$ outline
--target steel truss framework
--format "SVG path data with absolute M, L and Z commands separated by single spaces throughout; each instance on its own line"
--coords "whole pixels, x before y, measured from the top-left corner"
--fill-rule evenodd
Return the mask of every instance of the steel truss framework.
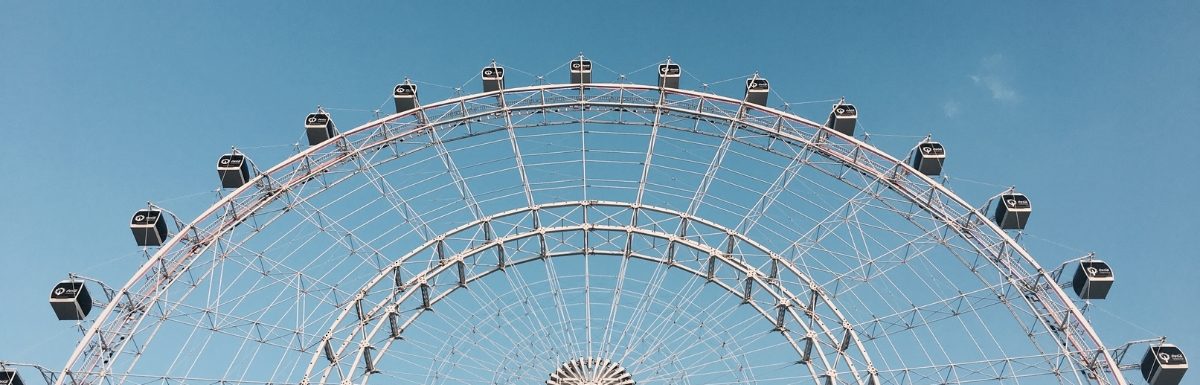
M 1047 374 L 1064 383 L 1125 384 L 1115 362 L 1073 301 L 1032 257 L 979 210 L 899 160 L 867 144 L 788 113 L 706 93 L 629 84 L 551 85 L 523 87 L 449 99 L 364 124 L 281 162 L 214 204 L 153 254 L 101 312 L 71 356 L 56 385 L 138 382 L 223 383 L 276 383 L 280 381 L 139 373 L 136 367 L 154 361 L 145 353 L 166 325 L 183 324 L 195 330 L 244 339 L 309 357 L 300 384 L 361 384 L 380 371 L 378 364 L 416 321 L 456 292 L 494 273 L 571 256 L 647 261 L 691 274 L 718 287 L 760 315 L 761 322 L 785 339 L 813 382 L 851 384 L 1004 381 Z M 543 166 L 548 150 L 537 154 L 522 145 L 522 133 L 545 127 L 576 125 L 584 142 L 589 124 L 648 128 L 648 144 L 639 178 L 626 181 L 603 179 L 601 170 L 582 168 L 580 199 L 551 201 L 544 191 L 571 188 L 538 181 L 529 172 Z M 1011 314 L 1036 354 L 901 366 L 877 362 L 878 345 L 895 336 L 986 309 L 1002 309 Z M 933 248 L 945 251 L 950 263 L 977 281 L 977 288 L 863 316 L 848 315 L 838 308 L 862 286 Z M 268 228 L 295 226 L 291 220 L 336 236 L 330 247 L 344 248 L 357 257 L 357 280 L 348 287 L 336 283 L 337 264 L 326 277 L 295 269 L 280 273 L 282 259 L 251 247 Z M 762 237 L 750 238 L 781 204 L 779 198 L 805 172 L 823 175 L 854 191 L 830 215 L 773 250 Z M 194 290 L 224 279 L 223 266 L 234 264 L 274 286 L 295 289 L 297 298 L 311 299 L 336 316 L 306 322 L 298 310 L 295 324 L 263 322 L 253 313 L 224 312 L 221 304 L 243 301 L 262 286 L 245 287 L 247 294 Z M 702 215 L 701 201 L 718 198 L 719 170 L 739 145 L 781 158 L 781 171 L 737 217 L 723 225 Z M 912 239 L 880 253 L 854 249 L 862 264 L 834 275 L 807 262 L 814 253 L 842 253 L 821 243 L 836 237 L 839 223 L 871 210 L 893 214 L 912 229 L 896 235 Z M 691 204 L 684 207 L 660 207 L 646 202 L 667 190 L 650 178 L 655 143 L 667 131 L 702 137 L 714 143 L 710 162 L 697 168 L 694 190 L 672 192 Z M 398 224 L 389 231 L 419 247 L 403 254 L 391 250 L 402 242 L 361 237 L 340 218 L 325 213 L 320 194 L 341 189 L 373 193 L 379 203 Z M 484 137 L 507 143 L 519 186 L 511 190 L 481 193 L 477 182 L 489 174 L 465 172 L 452 145 Z M 424 209 L 421 196 L 396 183 L 389 165 L 424 151 L 432 151 L 457 195 L 457 203 Z M 631 191 L 627 202 L 589 198 L 589 187 L 608 183 Z M 525 202 L 499 211 L 493 204 L 509 199 Z M 453 229 L 440 223 L 461 223 Z

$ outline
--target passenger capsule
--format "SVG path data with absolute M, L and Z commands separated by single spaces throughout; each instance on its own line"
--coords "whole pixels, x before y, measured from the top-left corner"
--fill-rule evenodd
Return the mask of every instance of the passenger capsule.
M 590 60 L 581 57 L 570 62 L 570 79 L 572 84 L 582 84 L 591 83 L 592 76 L 592 64 Z
M 834 105 L 827 122 L 825 126 L 848 136 L 853 136 L 856 127 L 857 111 L 853 105 L 841 101 Z
M 406 80 L 405 83 L 399 84 L 394 88 L 394 98 L 396 113 L 401 113 L 415 109 L 417 105 L 417 85 L 413 84 Z
M 939 175 L 942 169 L 946 154 L 944 147 L 939 142 L 923 142 L 918 145 L 916 150 L 913 155 L 911 162 L 913 167 L 925 175 Z
M 1115 277 L 1109 265 L 1103 261 L 1097 260 L 1080 261 L 1073 278 L 1072 283 L 1073 289 L 1081 299 L 1104 299 L 1115 281 Z
M 308 139 L 310 145 L 316 145 L 328 140 L 336 135 L 336 129 L 334 123 L 329 114 L 322 112 L 317 112 L 306 115 L 305 126 Z
M 482 68 L 482 76 L 483 88 L 485 92 L 490 92 L 499 90 L 504 88 L 504 68 L 493 64 L 490 66 Z
M 24 385 L 24 384 L 18 372 L 14 370 L 10 369 L 0 370 L 0 385 Z
M 1025 195 L 1018 193 L 1009 193 L 1000 195 L 1000 202 L 995 209 L 994 218 L 995 222 L 1003 229 L 1008 230 L 1014 229 L 1019 230 L 1023 230 L 1031 213 L 1031 203 Z
M 1160 345 L 1150 347 L 1143 358 L 1140 369 L 1144 379 L 1151 385 L 1179 385 L 1188 366 L 1186 358 L 1181 349 L 1174 345 L 1165 343 Z
M 84 282 L 75 280 L 66 280 L 59 283 L 52 289 L 49 299 L 50 304 L 56 315 L 59 320 L 83 320 L 89 314 L 92 307 L 92 300 Z
M 658 78 L 658 86 L 664 88 L 671 88 L 678 89 L 680 84 L 681 70 L 680 65 L 669 61 L 659 65 Z
M 761 78 L 756 74 L 751 78 L 746 80 L 745 95 L 745 102 L 765 106 L 768 100 L 769 86 L 767 79 Z
M 166 220 L 162 214 L 162 211 L 157 209 L 143 209 L 137 211 L 132 217 L 130 226 L 138 246 L 161 246 L 169 235 Z
M 222 188 L 238 188 L 244 185 L 251 177 L 250 163 L 244 154 L 237 153 L 232 154 L 226 154 L 220 157 L 217 164 L 217 172 L 222 184 Z

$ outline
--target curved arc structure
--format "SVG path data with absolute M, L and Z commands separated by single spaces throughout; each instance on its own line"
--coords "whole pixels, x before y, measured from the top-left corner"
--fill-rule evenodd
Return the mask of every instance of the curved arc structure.
M 1125 384 L 1113 358 L 1070 298 L 1020 245 L 984 215 L 938 183 L 912 169 L 909 165 L 867 144 L 786 112 L 749 104 L 734 99 L 704 93 L 640 85 L 596 83 L 584 86 L 559 84 L 522 87 L 450 99 L 370 122 L 309 148 L 255 177 L 253 181 L 227 195 L 182 229 L 151 257 L 118 292 L 127 301 L 114 301 L 101 312 L 73 352 L 57 384 L 80 380 L 71 373 L 104 376 L 102 356 L 121 353 L 127 337 L 140 321 L 148 305 L 188 267 L 190 258 L 212 246 L 222 235 L 254 214 L 255 210 L 288 193 L 290 188 L 304 183 L 325 170 L 354 158 L 360 153 L 427 130 L 488 115 L 571 107 L 638 108 L 726 121 L 802 145 L 820 155 L 877 180 L 952 226 L 952 230 L 972 242 L 991 262 L 1034 299 L 1027 300 L 1049 307 L 1047 316 L 1055 325 L 1049 326 L 1068 346 L 1063 348 L 1080 366 L 1092 371 L 1101 383 Z M 528 94 L 517 102 L 474 112 L 453 113 L 453 106 L 471 101 L 495 98 L 504 95 Z M 677 96 L 698 101 L 694 104 L 661 102 L 662 98 L 633 98 L 638 92 Z M 736 106 L 734 114 L 713 106 Z M 112 317 L 116 311 L 127 312 L 126 316 Z M 588 90 L 602 94 L 589 96 Z M 620 99 L 610 95 L 619 91 Z M 565 90 L 579 93 L 554 93 Z
M 487 275 L 528 262 L 563 256 L 587 254 L 629 257 L 667 265 L 706 279 L 750 305 L 769 322 L 778 328 L 783 323 L 762 306 L 769 305 L 783 308 L 787 315 L 805 330 L 799 338 L 790 334 L 788 328 L 781 328 L 793 349 L 803 356 L 804 352 L 796 340 L 810 338 L 817 332 L 826 338 L 825 342 L 811 341 L 824 371 L 816 371 L 810 366 L 814 377 L 836 373 L 823 349 L 832 348 L 834 354 L 845 357 L 850 372 L 858 373 L 854 360 L 837 346 L 845 338 L 854 344 L 867 368 L 863 371 L 865 375 L 854 375 L 857 384 L 870 383 L 862 379 L 876 374 L 865 347 L 847 326 L 850 322 L 841 314 L 833 300 L 823 293 L 820 287 L 789 261 L 742 234 L 710 221 L 665 208 L 619 202 L 593 201 L 574 202 L 559 202 L 512 210 L 465 225 L 437 237 L 397 260 L 357 291 L 360 295 L 355 301 L 364 300 L 363 293 L 384 282 L 405 261 L 417 254 L 428 252 L 449 236 L 480 227 L 496 218 L 516 216 L 550 208 L 576 208 L 584 210 L 595 205 L 634 211 L 646 210 L 675 217 L 718 230 L 766 255 L 771 262 L 785 269 L 772 273 L 763 271 L 750 262 L 731 255 L 715 246 L 675 234 L 641 228 L 635 225 L 605 225 L 585 222 L 566 226 L 532 227 L 518 233 L 501 236 L 445 257 L 444 263 L 422 271 L 409 278 L 404 286 L 407 290 L 393 292 L 364 314 L 365 320 L 352 320 L 352 307 L 345 307 L 327 334 L 326 343 L 332 340 L 334 331 L 344 322 L 357 322 L 358 326 L 350 329 L 352 334 L 338 339 L 343 342 L 335 351 L 336 357 L 342 357 L 352 350 L 358 352 L 351 360 L 340 359 L 324 369 L 318 383 L 329 383 L 328 376 L 335 372 L 345 376 L 339 382 L 353 378 L 345 373 L 354 373 L 363 357 L 360 344 L 367 343 L 386 326 L 385 318 L 418 292 L 411 289 L 433 281 L 439 274 L 454 274 L 452 268 L 484 251 L 504 246 L 507 242 L 565 232 L 586 232 L 599 231 L 651 237 L 700 251 L 727 266 L 734 268 L 747 280 L 753 280 L 752 287 L 765 289 L 774 301 L 768 305 L 753 299 L 753 294 L 737 287 L 741 282 L 724 282 L 705 271 L 680 264 L 670 256 L 658 258 L 629 250 L 583 250 L 501 261 L 490 269 L 462 279 L 463 287 Z M 785 286 L 780 274 L 785 272 L 798 279 L 801 289 L 810 291 L 821 303 L 806 304 L 803 297 Z M 826 324 L 813 306 L 822 303 L 832 312 L 844 334 L 840 334 Z M 451 287 L 429 300 L 431 306 L 455 291 L 459 287 Z M 313 352 L 306 380 L 321 359 L 321 352 Z M 418 311 L 400 325 L 402 329 L 413 322 L 424 312 Z M 350 368 L 334 370 L 341 362 L 350 362 Z M 369 332 L 365 326 L 371 321 L 377 321 Z M 805 317 L 813 323 L 818 330 L 804 322 Z M 391 342 L 380 350 L 385 353 Z M 352 338 L 362 332 L 364 338 Z M 626 238 L 627 245 L 634 240 Z

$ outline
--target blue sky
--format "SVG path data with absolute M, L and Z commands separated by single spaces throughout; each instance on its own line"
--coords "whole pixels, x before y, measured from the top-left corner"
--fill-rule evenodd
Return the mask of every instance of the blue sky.
M 773 82 L 772 106 L 792 101 L 796 112 L 820 121 L 829 103 L 798 104 L 845 96 L 859 107 L 861 130 L 873 134 L 870 142 L 900 157 L 927 132 L 948 146 L 950 186 L 970 201 L 981 202 L 1010 184 L 1029 194 L 1036 209 L 1024 243 L 1045 267 L 1093 250 L 1114 265 L 1118 279 L 1113 292 L 1089 312 L 1107 344 L 1160 335 L 1199 353 L 1200 283 L 1196 282 L 1197 189 L 1200 131 L 1200 2 L 1098 4 L 1093 2 L 986 4 L 972 2 L 831 4 L 667 2 L 363 3 L 351 5 L 289 2 L 129 3 L 0 2 L 0 134 L 0 159 L 7 188 L 0 190 L 0 293 L 0 360 L 36 362 L 59 368 L 79 336 L 68 323 L 57 323 L 45 301 L 50 286 L 73 271 L 120 285 L 143 259 L 125 227 L 130 214 L 150 199 L 190 219 L 215 199 L 214 160 L 234 144 L 265 165 L 283 159 L 302 138 L 300 119 L 317 105 L 339 109 L 341 125 L 366 121 L 389 97 L 390 87 L 406 76 L 423 83 L 422 99 L 444 99 L 492 59 L 529 73 L 548 73 L 581 51 L 598 64 L 597 81 L 610 81 L 670 56 L 696 78 L 713 83 L 759 71 Z M 711 85 L 714 92 L 738 96 L 741 86 L 735 81 Z M 510 71 L 509 85 L 531 83 L 531 77 Z M 653 74 L 642 70 L 630 79 L 649 84 Z M 547 74 L 549 82 L 566 80 L 561 70 Z M 474 93 L 479 86 L 472 80 L 463 90 Z M 684 88 L 696 88 L 696 81 L 685 77 Z

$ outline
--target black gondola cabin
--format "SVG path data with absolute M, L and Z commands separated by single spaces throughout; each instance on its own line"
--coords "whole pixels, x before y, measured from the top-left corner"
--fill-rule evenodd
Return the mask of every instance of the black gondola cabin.
M 581 58 L 570 61 L 570 79 L 572 84 L 582 84 L 591 83 L 592 68 L 592 64 L 590 60 Z
M 417 104 L 417 85 L 407 82 L 400 84 L 394 87 L 394 98 L 396 113 L 402 113 L 416 108 Z
M 1078 266 L 1072 280 L 1072 285 L 1074 290 L 1081 299 L 1104 299 L 1115 281 L 1115 277 L 1109 265 L 1103 261 L 1095 260 L 1081 261 Z
M 1003 229 L 1008 230 L 1016 229 L 1021 230 L 1025 228 L 1028 219 L 1032 211 L 1030 202 L 1025 195 L 1018 193 L 1010 193 L 1008 194 L 1002 194 L 995 210 L 994 217 L 995 222 Z
M 59 283 L 53 288 L 50 294 L 49 299 L 50 304 L 56 315 L 59 320 L 82 320 L 89 314 L 92 307 L 92 300 L 85 284 L 81 281 L 66 280 Z
M 681 68 L 678 64 L 672 63 L 659 64 L 658 85 L 659 87 L 668 88 L 679 88 L 681 73 Z
M 0 385 L 24 385 L 24 384 L 18 372 L 14 370 L 8 369 L 0 370 Z
M 244 185 L 251 177 L 249 162 L 243 154 L 225 154 L 218 159 L 217 170 L 223 188 L 238 188 Z
M 912 159 L 912 166 L 924 175 L 939 175 L 942 170 L 946 154 L 944 147 L 939 142 L 923 142 L 918 145 Z
M 759 78 L 757 76 L 746 80 L 745 95 L 745 101 L 749 103 L 765 106 L 768 100 L 769 88 L 769 82 L 764 78 Z
M 134 236 L 138 246 L 161 246 L 169 235 L 166 220 L 163 216 L 161 210 L 153 209 L 143 209 L 137 211 L 132 217 L 130 227 Z
M 1162 344 L 1155 346 L 1151 346 L 1147 351 L 1141 363 L 1141 372 L 1145 380 L 1151 385 L 1179 385 L 1188 366 L 1185 355 L 1177 346 L 1170 344 Z
M 839 132 L 848 136 L 853 136 L 856 127 L 857 111 L 853 105 L 840 102 L 834 105 L 827 122 L 827 127 Z
M 308 139 L 310 145 L 317 145 L 331 138 L 336 135 L 336 129 L 333 121 L 327 113 L 321 112 L 308 114 L 305 121 L 305 126 Z
M 496 91 L 504 88 L 504 68 L 493 65 L 494 66 L 489 66 L 482 69 L 482 78 L 484 91 L 489 92 Z

